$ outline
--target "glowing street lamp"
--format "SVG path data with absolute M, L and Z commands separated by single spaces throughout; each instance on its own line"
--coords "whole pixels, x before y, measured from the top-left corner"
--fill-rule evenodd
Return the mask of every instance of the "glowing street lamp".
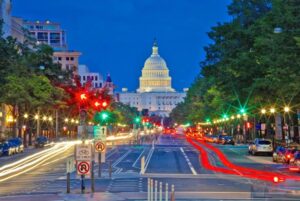
M 273 115 L 275 112 L 275 108 L 271 108 L 270 111 Z
M 284 107 L 284 112 L 289 112 L 290 110 L 291 109 L 287 106 Z
M 261 109 L 261 113 L 264 114 L 266 114 L 266 109 Z
M 44 115 L 42 118 L 43 121 L 46 121 L 47 119 L 46 115 L 45 117 Z
M 39 118 L 39 115 L 35 115 L 34 118 L 36 120 L 40 119 Z
M 69 121 L 68 117 L 67 119 L 66 117 L 64 121 L 67 123 Z
M 26 120 L 29 116 L 26 112 L 23 117 L 24 117 Z

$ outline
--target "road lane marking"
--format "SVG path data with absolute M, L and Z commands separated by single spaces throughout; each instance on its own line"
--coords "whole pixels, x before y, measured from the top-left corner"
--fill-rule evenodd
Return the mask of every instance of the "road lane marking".
M 152 156 L 155 149 L 155 147 L 152 147 L 148 155 L 147 156 L 145 163 L 144 172 L 146 173 L 147 168 Z
M 142 156 L 145 151 L 145 147 L 139 156 L 133 164 L 132 167 L 140 169 L 139 167 L 136 167 L 136 165 L 139 161 L 139 160 Z
M 121 161 L 131 153 L 131 150 L 128 150 L 128 151 L 116 160 L 112 165 L 112 167 L 116 168 L 117 170 L 113 173 L 119 174 L 123 169 L 116 166 L 121 162 Z
M 190 169 L 193 174 L 193 175 L 197 175 L 197 173 L 194 168 L 188 157 L 184 151 L 182 147 L 180 147 L 180 149 L 182 153 L 183 154 L 185 159 L 186 159 L 187 164 L 188 164 Z

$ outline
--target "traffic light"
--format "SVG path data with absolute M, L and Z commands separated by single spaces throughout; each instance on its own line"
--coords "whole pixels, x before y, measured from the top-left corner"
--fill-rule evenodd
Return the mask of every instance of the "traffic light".
M 134 121 L 137 125 L 138 124 L 141 122 L 141 118 L 139 117 L 135 117 Z
M 81 93 L 80 96 L 80 100 L 83 101 L 87 100 L 87 96 L 86 93 Z
M 107 120 L 109 116 L 108 112 L 104 111 L 100 113 L 100 117 L 102 121 L 106 121 Z
M 246 126 L 248 129 L 252 127 L 251 126 L 250 122 L 248 122 L 247 121 Z

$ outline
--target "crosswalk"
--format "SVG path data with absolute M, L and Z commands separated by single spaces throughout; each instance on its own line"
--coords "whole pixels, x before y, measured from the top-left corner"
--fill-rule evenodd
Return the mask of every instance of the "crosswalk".
M 119 179 L 113 179 L 109 184 L 106 190 L 106 192 L 144 192 L 145 184 L 145 179 L 143 178 L 121 178 Z

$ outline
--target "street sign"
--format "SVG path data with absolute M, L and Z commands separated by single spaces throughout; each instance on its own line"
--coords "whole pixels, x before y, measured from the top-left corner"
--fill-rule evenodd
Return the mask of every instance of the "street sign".
M 75 156 L 77 161 L 91 161 L 92 157 L 92 148 L 91 144 L 79 144 L 77 145 L 76 146 L 76 154 Z
M 100 141 L 95 141 L 95 152 L 104 152 L 106 148 L 106 146 L 104 142 Z
M 91 167 L 91 162 L 89 161 L 78 161 L 77 164 L 77 174 L 80 175 L 90 175 Z
M 69 173 L 73 173 L 71 172 L 75 171 L 75 161 L 73 157 L 72 158 L 68 158 L 66 164 L 66 172 Z
M 105 126 L 94 126 L 94 139 L 100 140 L 105 143 L 106 141 L 107 127 Z

